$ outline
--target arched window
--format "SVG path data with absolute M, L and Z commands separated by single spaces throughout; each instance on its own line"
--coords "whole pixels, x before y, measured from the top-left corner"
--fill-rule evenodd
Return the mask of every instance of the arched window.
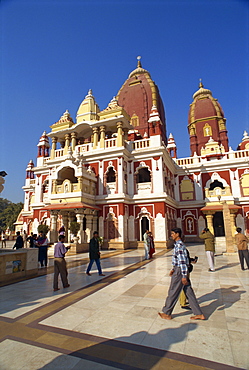
M 137 174 L 137 183 L 151 182 L 151 177 L 150 172 L 147 167 L 143 168 L 140 168 Z
M 223 182 L 217 181 L 219 180 L 214 180 L 210 185 L 209 190 L 213 190 L 214 188 L 219 187 L 222 189 L 225 189 L 222 183 Z
M 110 167 L 106 175 L 106 182 L 108 183 L 112 183 L 116 181 L 116 175 L 113 167 Z

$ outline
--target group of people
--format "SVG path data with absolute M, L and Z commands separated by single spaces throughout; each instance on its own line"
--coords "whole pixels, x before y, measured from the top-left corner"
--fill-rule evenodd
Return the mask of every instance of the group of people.
M 16 235 L 17 235 L 13 248 L 17 250 L 24 247 L 25 245 L 25 241 L 29 243 L 29 247 L 32 248 L 39 248 L 38 253 L 38 263 L 39 261 L 41 267 L 47 267 L 48 262 L 47 251 L 50 244 L 48 240 L 48 239 L 44 233 L 40 232 L 39 235 L 31 233 L 28 237 L 25 231 L 22 236 L 19 230 L 18 232 L 17 230 Z
M 190 274 L 193 268 L 192 264 L 197 262 L 198 257 L 191 258 L 187 249 L 182 240 L 182 230 L 179 228 L 173 228 L 171 231 L 171 237 L 174 243 L 174 247 L 172 255 L 172 268 L 170 272 L 171 280 L 165 304 L 161 312 L 158 313 L 162 319 L 171 320 L 174 308 L 179 298 L 181 307 L 191 309 L 193 313 L 192 320 L 204 320 L 206 319 L 199 305 L 191 285 Z M 58 291 L 58 277 L 61 276 L 63 288 L 69 287 L 67 265 L 64 257 L 70 248 L 65 246 L 65 235 L 59 232 L 59 240 L 54 249 L 54 278 L 53 287 L 54 291 Z M 100 276 L 105 276 L 102 272 L 100 260 L 100 249 L 99 236 L 96 230 L 89 244 L 89 256 L 90 260 L 86 272 L 87 276 L 91 276 L 90 272 L 94 262 L 95 262 Z M 208 228 L 204 228 L 199 237 L 204 240 L 206 253 L 210 272 L 216 271 L 214 265 L 215 247 L 214 236 Z M 242 270 L 245 270 L 244 265 L 244 259 L 249 270 L 248 238 L 241 232 L 241 228 L 237 228 L 237 233 L 234 238 L 237 244 L 240 262 Z M 47 266 L 47 250 L 49 242 L 45 234 L 40 233 L 38 239 L 34 234 L 29 237 L 30 246 L 31 245 L 39 248 L 39 262 L 43 265 Z M 154 240 L 151 232 L 147 229 L 143 236 L 144 241 L 145 259 L 152 258 L 155 251 Z M 18 249 L 23 247 L 24 241 L 18 230 L 14 248 Z

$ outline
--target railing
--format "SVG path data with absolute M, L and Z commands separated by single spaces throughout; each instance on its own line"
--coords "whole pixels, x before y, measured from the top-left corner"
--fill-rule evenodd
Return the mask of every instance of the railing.
M 58 149 L 56 150 L 55 151 L 55 158 L 62 157 L 63 155 L 63 150 L 65 149 Z
M 143 140 L 134 141 L 133 144 L 133 148 L 134 150 L 143 149 L 149 147 L 150 147 L 150 139 L 141 139 Z
M 91 143 L 87 143 L 85 144 L 77 145 L 76 148 L 77 152 L 80 153 L 89 152 L 92 148 L 93 144 Z
M 106 139 L 105 142 L 105 148 L 117 147 L 116 146 L 116 140 L 117 142 L 116 138 L 112 138 L 110 139 Z
M 228 159 L 229 160 L 233 159 L 244 158 L 249 157 L 249 151 L 247 148 L 247 150 L 229 151 L 231 152 L 222 153 L 223 155 L 222 159 L 219 160 L 224 160 Z M 195 156 L 193 157 L 189 157 L 177 159 L 175 160 L 177 165 L 182 166 L 186 165 L 195 164 L 199 163 L 204 160 L 205 162 L 205 157 L 199 156 Z

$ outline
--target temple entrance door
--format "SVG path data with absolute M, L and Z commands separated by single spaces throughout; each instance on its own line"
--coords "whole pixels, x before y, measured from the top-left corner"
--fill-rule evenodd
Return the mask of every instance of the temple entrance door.
M 141 240 L 143 240 L 143 236 L 146 230 L 149 230 L 149 221 L 147 217 L 142 217 L 141 220 Z
M 213 225 L 215 237 L 224 236 L 225 236 L 224 222 L 223 217 L 223 212 L 219 211 L 221 212 L 216 212 L 213 217 Z

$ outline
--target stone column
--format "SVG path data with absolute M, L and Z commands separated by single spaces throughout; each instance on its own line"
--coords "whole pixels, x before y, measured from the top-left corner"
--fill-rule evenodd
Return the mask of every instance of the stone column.
M 123 130 L 122 128 L 123 124 L 122 122 L 118 122 L 117 125 L 117 146 L 119 147 L 123 146 Z
M 235 252 L 234 247 L 234 243 L 232 231 L 232 225 L 231 220 L 229 207 L 227 203 L 225 201 L 223 204 L 223 215 L 225 232 L 226 240 L 226 253 L 233 253 Z
M 84 242 L 84 238 L 83 223 L 84 214 L 80 212 L 77 212 L 76 215 L 77 221 L 80 225 L 79 235 L 80 239 L 79 238 L 79 243 L 83 243 Z
M 77 133 L 73 132 L 74 133 L 71 133 L 72 151 L 74 151 L 76 146 Z
M 209 229 L 212 234 L 214 234 L 213 223 L 213 214 L 206 214 L 207 224 L 207 228 Z
M 92 235 L 94 230 L 93 229 L 93 215 L 86 215 L 86 228 L 87 242 L 89 242 L 93 235 Z
M 67 211 L 62 213 L 62 218 L 63 224 L 65 228 L 65 242 L 68 242 L 68 213 Z
M 57 225 L 58 211 L 51 211 L 51 222 L 50 237 L 50 241 L 53 243 L 57 242 L 58 236 L 57 229 Z
M 106 126 L 102 125 L 104 126 L 100 126 L 100 148 L 105 148 L 105 132 Z
M 66 155 L 68 152 L 68 148 L 70 144 L 70 134 L 66 134 L 65 137 L 65 146 L 63 151 L 63 155 Z
M 230 214 L 231 227 L 232 233 L 233 238 L 236 232 L 236 214 L 234 213 L 230 213 Z
M 55 153 L 57 142 L 57 137 L 52 137 L 52 145 L 51 152 L 50 156 L 52 160 L 53 159 L 55 158 Z
M 93 149 L 96 149 L 98 145 L 98 127 L 93 127 Z

